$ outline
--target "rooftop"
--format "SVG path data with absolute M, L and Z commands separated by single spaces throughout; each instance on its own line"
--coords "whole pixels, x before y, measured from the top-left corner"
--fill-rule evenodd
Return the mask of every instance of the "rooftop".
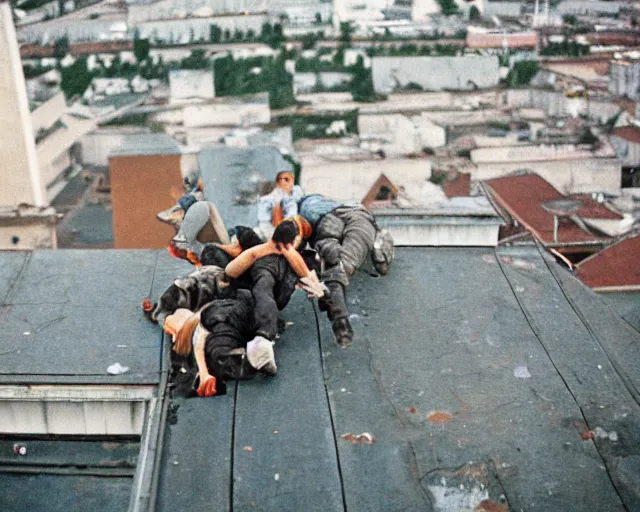
M 612 133 L 613 135 L 621 138 L 629 142 L 636 144 L 640 144 L 640 127 L 634 126 L 622 126 L 614 129 Z
M 137 133 L 126 135 L 121 146 L 111 152 L 109 157 L 135 156 L 150 155 L 180 155 L 182 151 L 180 144 L 170 136 L 163 133 Z
M 566 245 L 591 243 L 598 244 L 606 243 L 612 239 L 607 236 L 601 236 L 591 232 L 585 227 L 576 222 L 576 218 L 595 219 L 622 220 L 623 216 L 585 195 L 565 196 L 556 190 L 552 185 L 536 174 L 515 175 L 488 180 L 484 184 L 495 201 L 525 228 L 544 244 L 561 246 Z M 580 207 L 568 217 L 563 218 L 559 223 L 558 227 L 557 240 L 554 240 L 554 215 L 542 207 L 545 203 L 564 199 L 574 199 L 580 201 Z
M 400 248 L 389 276 L 375 279 L 358 272 L 349 288 L 349 306 L 356 334 L 354 346 L 338 349 L 323 315 L 316 332 L 313 307 L 302 293 L 295 294 L 283 317 L 292 323 L 276 344 L 279 375 L 230 385 L 227 395 L 210 399 L 167 398 L 169 413 L 159 449 L 157 510 L 202 510 L 214 502 L 218 510 L 260 509 L 297 511 L 446 510 L 471 510 L 484 498 L 487 508 L 503 500 L 510 510 L 619 511 L 640 507 L 640 487 L 638 483 L 640 408 L 637 400 L 640 383 L 640 331 L 537 248 L 471 248 Z M 3 313 L 9 320 L 2 332 L 3 351 L 0 360 L 4 381 L 88 382 L 117 384 L 158 382 L 161 355 L 160 330 L 143 319 L 138 306 L 141 296 L 155 296 L 189 268 L 161 251 L 38 251 L 0 254 Z M 79 474 L 90 456 L 123 461 L 123 448 L 112 442 L 107 455 L 104 443 L 92 449 L 66 441 L 64 447 L 73 475 L 30 475 L 2 467 L 0 492 L 5 510 L 53 510 L 124 509 L 128 492 L 150 492 L 143 481 L 131 476 L 131 462 L 143 467 L 131 451 L 125 466 L 129 477 Z M 15 438 L 2 453 L 7 464 L 43 463 L 43 446 L 33 439 L 17 439 L 29 448 L 29 457 L 21 458 L 10 450 Z M 116 360 L 132 368 L 120 376 L 106 376 L 105 367 Z M 152 462 L 142 449 L 139 461 Z M 619 305 L 629 316 L 629 303 Z
M 576 268 L 576 275 L 588 286 L 598 291 L 626 291 L 640 290 L 640 270 L 636 264 L 637 258 L 640 253 L 640 234 L 636 233 L 626 237 L 593 255 L 579 263 Z

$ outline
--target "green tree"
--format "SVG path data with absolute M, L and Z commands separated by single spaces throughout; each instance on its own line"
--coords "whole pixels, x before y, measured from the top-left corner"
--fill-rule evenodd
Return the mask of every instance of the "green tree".
M 149 39 L 143 39 L 135 38 L 133 44 L 133 51 L 137 62 L 140 63 L 148 59 L 149 58 L 150 44 Z
M 224 32 L 224 39 L 225 41 L 229 41 L 231 38 L 231 33 L 230 29 L 225 29 Z
M 61 81 L 60 85 L 66 97 L 70 98 L 76 95 L 82 95 L 90 85 L 93 77 L 92 73 L 87 70 L 87 58 L 83 56 L 78 58 L 71 66 L 65 68 L 61 68 Z
M 448 16 L 460 13 L 460 9 L 455 0 L 437 0 L 440 7 L 441 11 L 443 15 Z
M 363 56 L 358 56 L 357 62 L 353 67 L 353 75 L 351 93 L 354 101 L 363 102 L 371 102 L 381 98 L 375 93 L 374 89 L 371 69 L 365 69 Z
M 537 72 L 539 66 L 537 61 L 521 61 L 515 63 L 506 80 L 508 85 L 512 87 L 514 86 L 525 85 L 529 84 L 531 80 Z
M 478 8 L 474 5 L 473 4 L 469 10 L 469 20 L 475 22 L 479 22 L 482 20 L 482 16 Z
M 210 31 L 209 36 L 210 42 L 215 43 L 219 43 L 221 40 L 222 35 L 222 31 L 219 26 L 215 25 L 216 24 L 211 24 L 210 27 Z
M 246 35 L 246 39 L 250 41 L 254 40 L 256 38 L 256 34 L 255 30 L 250 28 L 249 30 L 248 28 Z
M 205 69 L 209 68 L 211 64 L 209 59 L 206 56 L 204 49 L 193 49 L 188 57 L 184 58 L 180 63 L 180 69 Z
M 345 45 L 349 46 L 352 41 L 352 35 L 355 30 L 350 22 L 340 22 L 340 33 L 339 40 Z
M 236 29 L 234 33 L 234 40 L 239 41 L 243 40 L 244 36 L 244 34 L 242 30 L 240 29 Z
M 293 76 L 287 72 L 285 68 L 285 60 L 282 55 L 272 62 L 267 71 L 266 76 L 268 85 L 270 109 L 281 109 L 295 104 L 295 97 L 293 91 Z
M 322 18 L 320 13 L 318 12 L 316 12 L 315 15 L 315 24 L 318 25 L 322 24 Z
M 572 26 L 577 24 L 577 19 L 574 15 L 570 14 L 564 14 L 562 18 L 565 24 L 569 25 L 573 25 Z
M 64 58 L 69 52 L 69 41 L 67 37 L 63 37 L 58 39 L 54 43 L 54 47 L 53 56 L 59 60 Z

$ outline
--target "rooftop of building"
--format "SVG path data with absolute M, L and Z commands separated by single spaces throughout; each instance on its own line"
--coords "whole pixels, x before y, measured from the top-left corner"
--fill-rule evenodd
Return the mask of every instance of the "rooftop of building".
M 618 127 L 613 130 L 612 134 L 634 144 L 640 144 L 640 127 L 636 126 L 625 126 L 621 127 Z
M 377 279 L 358 272 L 349 287 L 349 309 L 357 337 L 352 348 L 338 349 L 323 315 L 316 331 L 315 310 L 301 292 L 282 314 L 291 323 L 275 346 L 279 375 L 230 384 L 227 395 L 208 399 L 169 398 L 166 428 L 158 446 L 156 510 L 200 510 L 215 502 L 219 511 L 258 507 L 267 510 L 351 511 L 390 510 L 461 510 L 460 503 L 496 505 L 502 500 L 510 511 L 534 507 L 571 512 L 635 509 L 640 503 L 637 479 L 640 414 L 638 403 L 640 320 L 628 301 L 616 303 L 627 320 L 537 248 L 400 248 L 389 276 Z M 140 298 L 157 295 L 177 277 L 190 271 L 187 264 L 170 258 L 165 251 L 59 251 L 0 254 L 5 326 L 0 336 L 4 348 L 0 360 L 3 383 L 32 382 L 122 385 L 159 383 L 162 347 L 159 329 L 142 318 Z M 1 473 L 4 511 L 56 510 L 121 509 L 129 502 L 129 494 L 150 491 L 132 475 L 146 454 L 116 441 L 90 445 L 17 436 L 3 445 L 3 460 L 14 467 Z M 25 473 L 30 468 L 63 463 L 71 474 Z M 88 474 L 84 467 L 98 473 L 96 459 L 104 466 L 116 464 L 125 475 Z M 106 367 L 116 361 L 131 369 L 122 375 L 107 375 Z M 22 458 L 10 449 L 14 442 L 25 444 L 29 455 Z
M 626 291 L 640 290 L 640 270 L 635 262 L 640 251 L 640 234 L 632 233 L 579 263 L 576 268 L 576 275 L 588 286 L 598 291 Z
M 526 173 L 487 180 L 484 184 L 492 199 L 506 212 L 544 244 L 560 246 L 591 243 L 600 244 L 612 241 L 611 237 L 590 230 L 583 223 L 576 219 L 622 220 L 623 216 L 584 194 L 565 196 L 558 191 L 549 183 L 535 173 Z M 557 238 L 554 240 L 554 215 L 546 206 L 552 202 L 566 200 L 577 203 L 577 207 L 562 217 L 557 226 Z

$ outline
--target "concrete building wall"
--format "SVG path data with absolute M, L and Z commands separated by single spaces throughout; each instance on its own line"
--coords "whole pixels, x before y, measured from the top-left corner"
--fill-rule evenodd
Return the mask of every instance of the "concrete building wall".
M 183 193 L 181 167 L 181 155 L 139 155 L 135 156 L 114 156 L 109 159 L 111 194 L 113 209 L 114 249 L 154 249 L 165 248 L 175 233 L 174 229 L 156 218 L 156 214 L 172 206 Z
M 609 92 L 614 95 L 619 96 L 625 96 L 633 100 L 640 100 L 640 60 L 613 60 L 610 64 L 610 71 Z
M 213 69 L 208 69 L 204 70 L 171 70 L 169 73 L 170 97 L 170 103 L 175 103 L 184 100 L 197 98 L 200 99 L 211 99 L 215 97 L 214 78 L 214 73 Z
M 308 164 L 303 163 L 303 170 L 301 180 L 301 184 L 306 193 L 319 193 L 340 201 L 354 200 L 361 201 L 382 173 L 396 186 L 403 187 L 409 192 L 417 194 L 425 185 L 431 176 L 431 164 L 429 160 L 423 159 L 388 159 L 384 160 L 349 161 Z
M 462 219 L 452 219 L 433 217 L 427 222 L 419 222 L 411 224 L 378 218 L 377 222 L 381 228 L 389 229 L 393 237 L 395 246 L 424 246 L 483 247 L 495 247 L 498 241 L 499 227 L 499 222 L 481 224 L 472 220 L 466 221 Z
M 300 94 L 311 93 L 318 88 L 322 88 L 327 89 L 341 85 L 350 83 L 353 77 L 352 73 L 328 72 L 317 73 L 307 72 L 302 73 L 295 73 L 293 77 L 294 83 L 293 82 L 294 94 Z
M 31 118 L 34 136 L 35 137 L 39 130 L 48 128 L 54 124 L 60 117 L 66 109 L 66 103 L 64 93 L 60 92 L 44 103 L 31 113 Z
M 570 116 L 575 117 L 583 115 L 595 120 L 604 121 L 615 115 L 620 111 L 620 107 L 612 102 L 595 100 L 590 98 L 567 98 L 562 91 L 552 91 L 540 89 L 529 89 L 530 107 L 543 109 L 550 117 L 566 117 Z
M 132 133 L 146 133 L 148 130 L 140 128 L 140 130 L 121 132 L 105 129 L 97 130 L 84 136 L 80 141 L 82 148 L 83 163 L 88 165 L 103 166 L 108 166 L 109 162 L 109 154 L 115 149 L 122 145 L 126 136 Z
M 24 203 L 42 206 L 46 204 L 46 198 L 43 181 L 41 180 L 33 135 L 33 128 L 13 22 L 11 8 L 9 2 L 0 2 L 0 126 L 2 126 L 2 141 L 0 145 L 0 160 L 3 166 L 0 175 L 0 206 L 14 206 Z
M 271 120 L 271 112 L 268 103 L 268 95 L 266 102 L 243 103 L 215 103 L 203 105 L 196 105 L 188 106 L 183 109 L 184 122 L 183 123 L 185 127 L 227 126 L 251 126 L 263 124 L 268 124 Z
M 484 12 L 485 16 L 489 17 L 493 16 L 517 18 L 521 16 L 522 10 L 524 3 L 516 1 L 505 2 L 485 1 L 484 8 Z
M 373 57 L 372 62 L 372 68 L 374 87 L 376 92 L 385 94 L 406 88 L 408 84 L 413 83 L 420 85 L 424 90 L 433 91 L 453 90 L 458 91 L 494 87 L 499 83 L 499 64 L 497 56 L 464 56 L 462 57 Z
M 249 29 L 253 30 L 256 34 L 260 34 L 262 24 L 270 20 L 267 14 L 260 15 L 250 15 L 228 16 L 204 18 L 195 18 L 149 21 L 140 23 L 136 25 L 141 37 L 168 43 L 178 43 L 183 44 L 201 41 L 207 43 L 210 39 L 210 28 L 213 23 L 223 31 L 229 30 L 233 34 L 237 29 L 246 33 Z
M 381 149 L 389 156 L 395 156 L 421 152 L 424 147 L 435 148 L 444 146 L 446 142 L 446 133 L 444 128 L 437 125 L 424 116 L 407 116 L 400 114 L 384 114 L 382 115 L 359 115 L 358 120 L 358 133 L 363 140 L 363 144 L 374 151 Z
M 56 18 L 34 24 L 22 26 L 18 28 L 18 37 L 20 42 L 46 44 L 51 44 L 56 40 L 65 37 L 67 37 L 71 43 L 91 41 L 109 40 L 118 37 L 123 37 L 112 33 L 111 29 L 116 22 L 125 22 L 127 16 L 123 15 L 118 19 L 101 20 L 100 18 L 96 19 L 64 19 Z
M 57 248 L 56 226 L 52 221 L 44 219 L 41 220 L 30 218 L 28 222 L 24 222 L 11 224 L 4 224 L 0 225 L 0 250 L 31 250 L 41 248 Z M 19 238 L 16 244 L 14 243 L 15 237 Z
M 535 172 L 551 184 L 559 191 L 564 194 L 588 192 L 604 192 L 619 195 L 621 188 L 621 165 L 619 160 L 612 158 L 594 158 L 590 159 L 558 160 L 548 161 L 490 162 L 479 164 L 471 171 L 471 179 L 476 182 L 504 176 L 518 170 L 529 170 Z
M 128 22 L 133 25 L 152 20 L 163 20 L 187 16 L 199 13 L 209 12 L 214 15 L 233 14 L 238 14 L 246 12 L 253 13 L 262 11 L 265 4 L 263 0 L 163 0 L 153 3 L 153 8 L 146 5 L 130 5 L 128 9 Z
M 594 15 L 601 14 L 606 14 L 613 15 L 619 13 L 620 9 L 620 3 L 608 1 L 590 0 L 565 0 L 560 2 L 556 9 L 560 14 L 571 14 L 586 15 L 590 14 Z
M 640 144 L 631 142 L 611 134 L 610 140 L 615 149 L 617 154 L 620 159 L 623 166 L 628 167 L 640 167 Z

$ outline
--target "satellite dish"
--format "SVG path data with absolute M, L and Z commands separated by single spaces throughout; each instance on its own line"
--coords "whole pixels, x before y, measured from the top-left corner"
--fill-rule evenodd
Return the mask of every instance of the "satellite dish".
M 541 206 L 544 210 L 554 215 L 562 217 L 563 216 L 568 216 L 576 212 L 580 208 L 582 204 L 580 200 L 566 199 L 560 199 L 556 200 L 553 200 L 542 203 Z
M 558 242 L 559 217 L 567 217 L 579 210 L 582 204 L 580 200 L 566 199 L 559 199 L 555 200 L 547 201 L 541 204 L 541 207 L 546 211 L 550 213 L 554 216 L 553 237 L 554 242 Z

